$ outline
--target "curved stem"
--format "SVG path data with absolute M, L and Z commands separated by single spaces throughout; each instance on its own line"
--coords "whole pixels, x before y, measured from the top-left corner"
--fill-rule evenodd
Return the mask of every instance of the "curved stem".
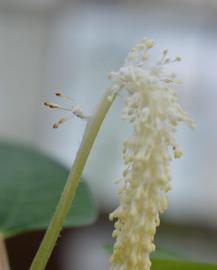
M 8 259 L 7 252 L 5 244 L 4 238 L 0 233 L 0 269 L 3 270 L 10 270 L 9 262 Z
M 115 97 L 111 92 L 111 90 L 108 90 L 103 97 L 96 110 L 96 111 L 87 124 L 83 138 L 75 160 L 70 172 L 62 194 L 53 217 L 45 235 L 29 270 L 44 270 L 51 254 L 55 246 L 58 237 L 64 223 L 64 221 L 72 204 L 77 187 L 83 170 L 87 160 L 89 154 L 96 137 L 103 121 Z

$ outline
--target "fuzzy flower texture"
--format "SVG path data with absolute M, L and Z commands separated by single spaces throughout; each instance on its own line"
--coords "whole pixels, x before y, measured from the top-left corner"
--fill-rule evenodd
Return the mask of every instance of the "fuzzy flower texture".
M 174 137 L 178 122 L 184 122 L 192 128 L 194 125 L 177 101 L 177 97 L 176 92 L 173 87 L 177 82 L 175 74 L 165 75 L 164 68 L 167 64 L 182 60 L 177 56 L 173 61 L 167 57 L 168 51 L 164 49 L 162 57 L 151 70 L 144 70 L 144 64 L 149 55 L 149 51 L 153 46 L 153 41 L 149 39 L 143 39 L 136 47 L 131 49 L 123 65 L 118 72 L 113 72 L 108 76 L 112 83 L 111 89 L 115 95 L 122 91 L 126 91 L 127 95 L 123 111 L 123 118 L 130 122 L 133 128 L 133 135 L 125 141 L 123 145 L 123 157 L 125 164 L 122 182 L 119 192 L 120 201 L 120 205 L 110 216 L 111 220 L 116 219 L 115 228 L 113 232 L 113 236 L 116 240 L 110 262 L 110 270 L 149 270 L 151 266 L 150 253 L 155 250 L 155 246 L 153 242 L 157 227 L 160 223 L 159 214 L 165 211 L 167 207 L 167 193 L 170 189 L 170 185 L 169 162 L 173 156 L 177 158 L 181 157 L 182 153 L 178 146 Z

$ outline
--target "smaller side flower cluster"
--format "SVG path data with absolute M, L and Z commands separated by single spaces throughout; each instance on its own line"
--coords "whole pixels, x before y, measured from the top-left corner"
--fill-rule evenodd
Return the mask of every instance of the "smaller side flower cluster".
M 122 91 L 128 92 L 123 110 L 123 118 L 130 122 L 133 128 L 133 135 L 125 141 L 123 147 L 123 157 L 125 164 L 125 168 L 123 172 L 123 181 L 119 192 L 120 200 L 120 205 L 110 216 L 111 220 L 116 219 L 113 235 L 116 239 L 114 247 L 113 253 L 110 259 L 110 270 L 149 270 L 151 266 L 150 257 L 150 253 L 156 248 L 153 242 L 156 231 L 156 227 L 160 224 L 159 216 L 167 207 L 167 198 L 166 194 L 170 189 L 170 185 L 169 162 L 172 158 L 170 148 L 172 149 L 175 158 L 179 158 L 183 154 L 178 146 L 174 137 L 178 123 L 183 122 L 193 128 L 193 123 L 184 111 L 177 101 L 176 91 L 173 88 L 173 84 L 178 82 L 175 74 L 166 75 L 163 70 L 165 65 L 173 62 L 180 61 L 181 57 L 176 57 L 173 61 L 167 57 L 167 50 L 163 51 L 162 58 L 158 61 L 154 67 L 149 70 L 145 70 L 143 66 L 149 55 L 149 51 L 153 46 L 153 41 L 148 39 L 143 39 L 135 48 L 131 49 L 123 67 L 117 72 L 112 72 L 109 76 L 112 82 L 112 90 L 115 95 Z
M 89 118 L 89 116 L 85 115 L 81 109 L 77 106 L 71 105 L 71 107 L 65 107 L 61 105 L 54 103 L 45 101 L 44 104 L 47 107 L 53 109 L 59 109 L 65 111 L 69 112 L 68 113 L 67 115 L 60 118 L 57 122 L 53 124 L 53 128 L 57 129 L 60 125 L 64 123 L 68 120 L 74 116 L 75 116 L 83 120 L 88 120 Z M 57 97 L 61 97 L 68 101 L 70 101 L 73 105 L 73 99 L 72 99 L 69 97 L 60 92 L 56 92 L 55 94 Z

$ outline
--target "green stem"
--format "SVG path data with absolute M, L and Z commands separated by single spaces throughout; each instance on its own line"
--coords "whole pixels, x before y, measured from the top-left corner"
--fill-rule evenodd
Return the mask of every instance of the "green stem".
M 10 270 L 9 262 L 8 259 L 7 252 L 5 244 L 4 238 L 0 233 L 0 269 L 3 270 Z
M 30 270 L 44 270 L 51 254 L 55 246 L 57 239 L 62 228 L 64 223 L 64 221 L 72 204 L 77 187 L 83 170 L 87 160 L 89 154 L 96 137 L 103 121 L 115 97 L 112 95 L 111 90 L 108 90 L 103 97 L 96 110 L 96 111 L 87 124 L 83 138 L 75 160 L 70 172 L 62 194 L 53 217 L 45 235 L 34 259 L 30 268 Z

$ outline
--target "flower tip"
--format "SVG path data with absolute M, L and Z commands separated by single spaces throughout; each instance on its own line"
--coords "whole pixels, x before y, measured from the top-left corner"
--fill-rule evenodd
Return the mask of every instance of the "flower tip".
M 176 158 L 180 158 L 183 154 L 181 150 L 177 149 L 175 149 L 174 152 L 174 157 Z
M 154 41 L 150 39 L 149 38 L 146 42 L 146 47 L 149 49 L 153 47 L 154 45 Z
M 44 104 L 47 108 L 48 107 L 52 109 L 56 109 L 61 107 L 57 104 L 49 102 L 45 101 L 47 102 L 44 102 Z
M 59 125 L 58 123 L 54 123 L 53 126 L 54 129 L 56 129 L 60 126 Z

